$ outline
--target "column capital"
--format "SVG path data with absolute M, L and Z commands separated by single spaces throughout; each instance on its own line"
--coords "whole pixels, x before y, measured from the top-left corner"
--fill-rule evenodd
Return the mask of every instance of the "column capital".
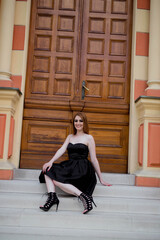
M 141 96 L 135 101 L 137 110 L 138 112 L 138 119 L 142 124 L 144 121 L 145 120 L 155 120 L 159 121 L 160 119 L 160 110 L 159 112 L 160 106 L 160 97 L 145 96 Z

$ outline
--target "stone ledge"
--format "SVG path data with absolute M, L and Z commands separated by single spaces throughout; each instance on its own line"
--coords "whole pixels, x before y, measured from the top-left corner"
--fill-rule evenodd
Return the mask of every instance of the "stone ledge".
M 0 91 L 3 90 L 16 91 L 20 94 L 18 95 L 22 95 L 22 93 L 19 88 L 7 87 L 0 87 Z
M 156 100 L 160 100 L 160 97 L 152 96 L 147 96 L 141 95 L 143 96 L 139 96 L 135 101 L 136 104 L 140 99 Z

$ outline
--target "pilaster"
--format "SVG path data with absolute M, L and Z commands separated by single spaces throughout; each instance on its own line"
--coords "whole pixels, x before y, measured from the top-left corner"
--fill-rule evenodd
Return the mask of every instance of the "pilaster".
M 158 0 L 151 0 L 150 3 L 150 28 L 149 33 L 150 31 L 149 38 L 149 55 L 148 74 L 148 80 L 147 85 L 148 83 L 148 87 L 146 90 L 146 95 L 153 96 L 159 96 L 160 98 L 160 27 L 159 29 L 160 21 L 160 1 Z
M 3 87 L 12 87 L 11 72 L 11 66 L 12 50 L 13 30 L 14 25 L 15 5 L 15 0 L 1 0 L 0 19 L 0 75 L 1 87 L 3 84 Z
M 19 159 L 21 140 L 22 121 L 23 117 L 24 93 L 26 76 L 27 60 L 30 19 L 31 0 L 0 0 L 1 4 L 0 5 L 0 179 L 12 179 L 13 175 L 13 168 L 18 168 L 20 159 Z

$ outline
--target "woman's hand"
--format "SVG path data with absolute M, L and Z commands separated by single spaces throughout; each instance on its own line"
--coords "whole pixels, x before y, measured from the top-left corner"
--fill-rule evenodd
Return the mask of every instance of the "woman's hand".
M 100 183 L 105 186 L 112 186 L 112 185 L 106 182 L 102 179 L 100 179 Z
M 52 163 L 50 161 L 44 164 L 42 170 L 43 168 L 43 172 L 46 172 L 46 169 L 49 170 L 50 170 L 51 166 L 52 168 Z M 47 169 L 47 168 L 48 168 L 49 169 Z

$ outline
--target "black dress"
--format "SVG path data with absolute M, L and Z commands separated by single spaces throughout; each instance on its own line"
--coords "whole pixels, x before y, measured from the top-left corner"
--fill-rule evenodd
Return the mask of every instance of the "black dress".
M 46 171 L 46 175 L 55 180 L 59 182 L 71 184 L 78 188 L 81 191 L 91 196 L 93 192 L 97 182 L 94 168 L 93 168 L 92 164 L 88 159 L 88 146 L 82 143 L 77 143 L 75 144 L 69 143 L 67 148 L 69 159 L 70 160 L 65 161 L 60 162 L 62 163 L 53 163 L 53 164 L 49 171 Z M 41 172 L 39 179 L 41 183 L 45 182 L 43 172 Z

